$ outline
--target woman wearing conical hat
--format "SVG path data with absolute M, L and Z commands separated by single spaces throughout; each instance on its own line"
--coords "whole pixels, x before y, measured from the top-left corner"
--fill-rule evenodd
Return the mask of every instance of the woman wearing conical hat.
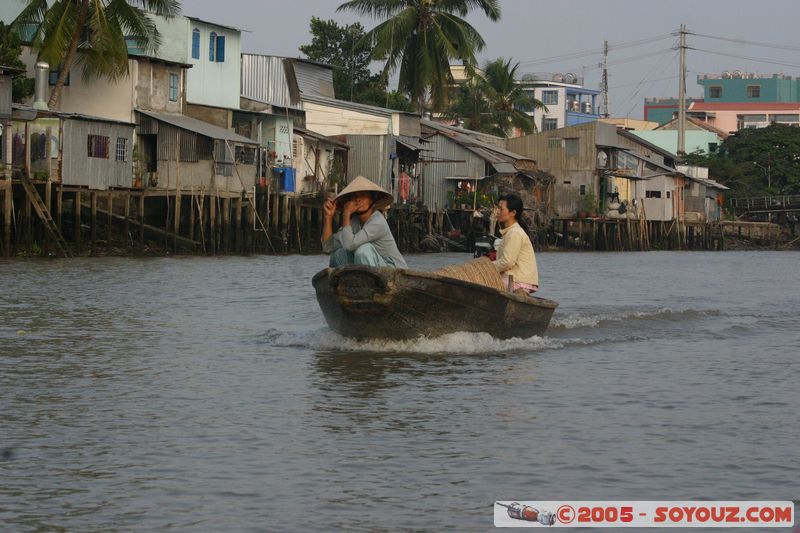
M 349 264 L 403 268 L 408 266 L 399 251 L 386 220 L 380 211 L 389 206 L 393 200 L 391 194 L 363 176 L 358 176 L 332 200 L 326 200 L 323 209 L 322 249 L 325 253 L 330 254 L 330 267 L 337 267 Z M 342 226 L 334 235 L 333 228 L 333 219 L 336 211 L 342 211 Z

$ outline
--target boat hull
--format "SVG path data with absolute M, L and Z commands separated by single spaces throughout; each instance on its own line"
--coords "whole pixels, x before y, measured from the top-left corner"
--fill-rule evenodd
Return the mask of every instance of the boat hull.
M 370 339 L 412 339 L 422 336 L 434 337 L 455 332 L 486 332 L 496 338 L 529 337 L 543 334 L 558 303 L 549 300 L 510 293 L 435 274 L 402 269 L 384 268 L 351 265 L 335 269 L 328 268 L 318 273 L 312 280 L 320 307 L 330 328 L 343 336 Z

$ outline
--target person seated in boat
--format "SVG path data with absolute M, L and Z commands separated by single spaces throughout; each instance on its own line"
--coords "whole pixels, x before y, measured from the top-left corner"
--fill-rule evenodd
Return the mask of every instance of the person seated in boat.
M 502 238 L 498 247 L 494 265 L 503 277 L 509 290 L 516 292 L 521 291 L 528 294 L 536 292 L 539 286 L 538 271 L 534 250 L 525 223 L 522 219 L 523 209 L 522 199 L 516 195 L 510 194 L 499 197 L 497 208 L 497 220 L 501 226 L 500 233 Z M 513 287 L 508 287 L 509 277 L 513 277 Z
M 336 267 L 352 264 L 386 267 L 407 268 L 407 264 L 399 251 L 382 210 L 387 208 L 392 202 L 392 195 L 365 177 L 359 175 L 332 200 L 328 198 L 323 207 L 322 250 L 330 256 L 329 267 Z M 336 211 L 342 211 L 342 226 L 335 234 L 333 231 L 333 219 Z

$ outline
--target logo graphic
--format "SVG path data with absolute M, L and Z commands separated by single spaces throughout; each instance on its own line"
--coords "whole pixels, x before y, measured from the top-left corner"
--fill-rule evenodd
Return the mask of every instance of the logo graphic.
M 500 502 L 496 502 L 497 505 L 506 508 L 509 517 L 513 519 L 531 522 L 537 522 L 540 524 L 550 526 L 554 525 L 556 517 L 552 512 L 546 511 L 542 511 L 530 506 L 524 506 L 517 502 L 513 502 L 510 504 L 505 504 Z

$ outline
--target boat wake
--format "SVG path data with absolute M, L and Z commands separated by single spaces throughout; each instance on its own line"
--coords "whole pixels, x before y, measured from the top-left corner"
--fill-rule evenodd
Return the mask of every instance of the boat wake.
M 638 320 L 681 320 L 720 315 L 719 310 L 675 310 L 668 308 L 663 308 L 654 310 L 640 311 L 631 310 L 627 311 L 601 313 L 579 312 L 562 316 L 554 315 L 550 325 L 550 329 L 563 329 L 596 328 L 605 323 L 624 322 Z
M 282 332 L 274 330 L 266 332 L 266 340 L 271 346 L 282 347 L 305 348 L 321 352 L 364 353 L 433 354 L 491 354 L 531 352 L 559 349 L 569 346 L 576 346 L 639 340 L 635 337 L 605 339 L 557 338 L 535 336 L 528 338 L 495 339 L 487 333 L 457 332 L 433 338 L 422 337 L 411 340 L 358 340 L 344 337 L 326 328 L 320 328 L 312 331 Z

